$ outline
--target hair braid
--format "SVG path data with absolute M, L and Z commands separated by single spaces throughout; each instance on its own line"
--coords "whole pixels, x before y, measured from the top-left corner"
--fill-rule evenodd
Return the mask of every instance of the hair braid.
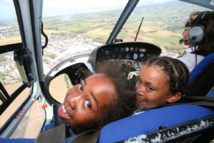
M 149 60 L 144 64 L 148 66 L 152 65 L 156 65 L 162 68 L 162 69 L 169 77 L 169 81 L 170 89 L 173 93 L 180 92 L 183 94 L 184 94 L 188 84 L 189 76 L 189 72 L 186 66 L 180 61 L 176 59 L 168 57 L 157 57 Z

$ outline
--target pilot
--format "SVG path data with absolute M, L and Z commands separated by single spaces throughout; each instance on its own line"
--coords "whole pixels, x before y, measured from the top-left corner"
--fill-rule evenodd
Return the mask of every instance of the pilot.
M 180 55 L 176 58 L 178 59 L 184 63 L 185 63 L 189 70 L 191 72 L 196 65 L 206 56 L 212 52 L 214 52 L 214 41 L 213 43 L 214 37 L 214 12 L 212 11 L 193 11 L 189 16 L 189 18 L 186 24 L 185 23 L 185 28 L 182 34 L 184 38 L 180 40 L 180 44 L 183 43 L 188 46 L 190 46 L 188 48 L 180 52 Z

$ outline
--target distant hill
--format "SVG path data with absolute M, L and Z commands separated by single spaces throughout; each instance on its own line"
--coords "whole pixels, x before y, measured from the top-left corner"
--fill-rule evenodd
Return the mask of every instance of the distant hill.
M 148 6 L 144 6 L 138 7 L 135 11 L 136 15 L 137 14 L 143 13 L 147 20 L 158 21 L 164 21 L 168 19 L 175 18 L 173 17 L 183 18 L 187 17 L 192 11 L 203 11 L 208 10 L 210 9 L 200 7 L 200 6 L 195 5 L 184 2 L 178 1 L 172 1 L 174 2 L 169 2 L 161 4 L 152 5 Z
M 169 50 L 176 51 L 180 51 L 183 46 L 178 44 L 178 40 L 182 37 L 181 35 L 184 28 L 184 25 L 190 13 L 197 10 L 203 11 L 208 9 L 187 3 L 176 1 L 172 2 L 168 2 L 163 4 L 159 4 L 147 6 L 140 6 L 135 9 L 125 25 L 119 34 L 117 38 L 125 39 L 123 41 L 133 41 L 135 36 L 142 17 L 144 17 L 144 19 L 141 30 L 138 37 L 138 41 L 143 41 L 152 42 L 159 45 L 164 48 Z M 90 37 L 96 41 L 101 43 L 105 43 L 109 35 L 122 11 L 121 9 L 108 11 L 83 14 L 77 14 L 64 16 L 52 17 L 44 18 L 44 28 L 48 30 L 68 31 L 60 34 L 66 35 L 74 38 L 77 34 L 81 34 Z M 57 33 L 51 33 L 52 37 Z

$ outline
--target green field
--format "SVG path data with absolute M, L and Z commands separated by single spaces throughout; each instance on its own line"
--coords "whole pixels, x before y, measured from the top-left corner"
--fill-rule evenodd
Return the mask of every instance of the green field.
M 195 10 L 206 10 L 190 4 L 185 5 L 175 2 L 169 2 L 164 5 L 141 7 L 136 8 L 116 38 L 124 40 L 122 41 L 133 41 L 136 35 L 142 16 L 144 19 L 140 32 L 138 36 L 138 41 L 142 41 L 151 42 L 160 46 L 170 51 L 177 52 L 181 51 L 184 47 L 183 45 L 179 45 L 179 39 L 181 39 L 184 28 L 185 21 L 180 21 L 189 15 L 188 14 Z M 53 17 L 44 18 L 44 26 L 46 30 L 67 31 L 67 33 L 62 33 L 66 36 L 74 37 L 79 34 L 92 38 L 96 42 L 105 43 L 109 36 L 117 21 L 117 19 L 121 13 L 121 10 L 115 10 L 111 11 L 101 12 L 86 14 L 80 14 L 63 16 Z M 54 34 L 52 32 L 52 37 Z

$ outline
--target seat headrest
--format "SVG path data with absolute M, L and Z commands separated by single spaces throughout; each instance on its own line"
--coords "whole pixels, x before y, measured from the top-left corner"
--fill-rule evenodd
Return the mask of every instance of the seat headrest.
M 189 83 L 192 83 L 197 76 L 209 65 L 213 62 L 214 62 L 214 53 L 212 53 L 207 56 L 201 61 L 200 62 L 191 72 L 190 75 Z
M 144 134 L 147 134 L 158 130 L 162 128 L 170 127 L 176 125 L 196 119 L 210 115 L 214 114 L 214 111 L 210 109 L 203 107 L 195 105 L 176 105 L 174 106 L 166 107 L 155 109 L 136 115 L 125 118 L 108 124 L 102 128 L 99 139 L 98 143 L 105 143 L 118 142 L 126 139 Z

